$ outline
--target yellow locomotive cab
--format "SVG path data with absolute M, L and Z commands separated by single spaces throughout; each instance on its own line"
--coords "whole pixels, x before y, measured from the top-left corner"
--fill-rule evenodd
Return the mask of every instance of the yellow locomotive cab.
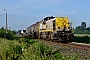
M 68 17 L 56 17 L 56 28 L 62 28 L 63 30 L 64 27 L 68 28 L 69 26 L 68 22 L 69 24 L 69 20 Z

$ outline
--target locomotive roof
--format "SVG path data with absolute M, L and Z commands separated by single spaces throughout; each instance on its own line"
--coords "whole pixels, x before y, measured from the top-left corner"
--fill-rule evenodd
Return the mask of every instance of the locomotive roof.
M 45 21 L 52 19 L 56 17 L 51 16 L 49 17 L 44 18 L 44 20 L 47 20 Z

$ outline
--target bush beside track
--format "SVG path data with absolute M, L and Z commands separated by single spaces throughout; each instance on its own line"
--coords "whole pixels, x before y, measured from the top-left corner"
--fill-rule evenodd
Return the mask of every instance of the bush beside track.
M 2 27 L 0 30 L 0 38 L 5 38 L 11 40 L 15 38 L 14 35 L 17 33 L 14 31 L 10 31 L 9 29 L 6 33 L 6 30 Z
M 73 40 L 71 41 L 74 42 L 85 43 L 89 43 L 90 45 L 90 34 L 76 34 L 73 36 L 75 36 Z

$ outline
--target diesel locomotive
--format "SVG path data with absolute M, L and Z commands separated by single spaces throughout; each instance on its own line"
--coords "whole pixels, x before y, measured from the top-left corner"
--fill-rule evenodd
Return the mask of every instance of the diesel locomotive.
M 65 42 L 70 40 L 74 38 L 73 29 L 73 22 L 70 22 L 68 17 L 57 17 L 49 16 L 51 17 L 46 17 L 40 21 L 35 23 L 35 24 L 32 25 L 26 28 L 26 30 L 28 34 L 29 37 L 32 38 L 37 38 L 49 40 L 56 41 L 65 41 Z

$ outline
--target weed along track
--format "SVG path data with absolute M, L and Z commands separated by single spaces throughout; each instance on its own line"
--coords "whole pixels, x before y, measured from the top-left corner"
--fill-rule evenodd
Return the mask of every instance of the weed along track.
M 51 46 L 53 46 L 54 51 L 55 50 L 59 50 L 60 48 L 61 52 L 59 53 L 62 53 L 66 55 L 76 54 L 77 55 L 83 57 L 87 60 L 88 58 L 90 60 L 90 45 L 88 44 L 83 44 L 79 43 L 81 44 L 74 42 L 63 43 L 59 42 L 55 42 L 44 40 L 39 40 L 41 41 L 45 44 Z

